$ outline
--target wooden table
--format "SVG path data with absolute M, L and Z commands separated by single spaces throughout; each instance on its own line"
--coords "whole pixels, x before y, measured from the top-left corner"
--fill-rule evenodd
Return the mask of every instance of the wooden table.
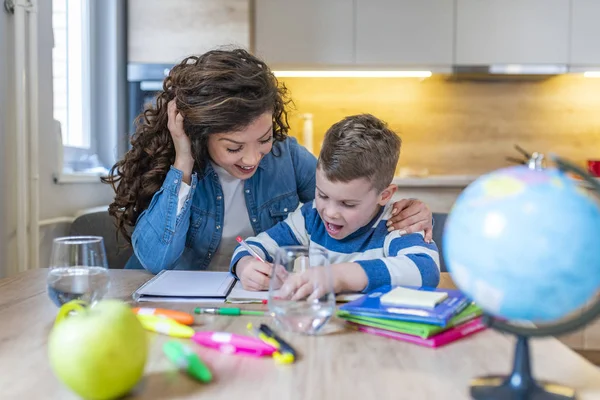
M 289 366 L 276 365 L 272 360 L 227 355 L 191 344 L 213 371 L 215 381 L 207 385 L 200 384 L 177 372 L 159 349 L 166 338 L 152 333 L 151 350 L 144 379 L 135 391 L 135 398 L 146 399 L 261 399 L 378 399 L 467 399 L 469 379 L 486 374 L 509 372 L 512 360 L 514 339 L 490 330 L 438 349 L 431 349 L 347 330 L 341 321 L 334 320 L 329 326 L 331 333 L 316 337 L 282 334 L 300 352 L 301 358 L 296 364 Z M 47 359 L 47 338 L 57 309 L 48 298 L 45 284 L 46 270 L 36 270 L 0 280 L 0 399 L 70 399 L 77 398 L 52 375 Z M 537 378 L 556 381 L 577 388 L 580 399 L 600 399 L 600 371 L 554 338 L 533 340 L 532 351 L 534 372 Z M 152 276 L 144 272 L 111 270 L 112 287 L 109 296 L 129 301 L 131 293 Z M 261 321 L 269 318 L 250 317 L 198 316 L 196 328 L 200 330 L 219 330 L 244 333 L 247 321 Z M 169 307 L 191 312 L 194 304 L 162 304 Z M 441 286 L 452 286 L 450 278 L 444 275 Z

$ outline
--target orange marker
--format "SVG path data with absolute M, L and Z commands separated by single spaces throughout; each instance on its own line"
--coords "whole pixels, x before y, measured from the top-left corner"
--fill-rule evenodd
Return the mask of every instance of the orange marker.
M 173 310 L 158 308 L 150 308 L 140 307 L 138 308 L 133 308 L 134 313 L 141 315 L 150 315 L 163 316 L 174 320 L 182 324 L 187 325 L 191 325 L 194 323 L 194 319 L 193 315 L 184 312 Z

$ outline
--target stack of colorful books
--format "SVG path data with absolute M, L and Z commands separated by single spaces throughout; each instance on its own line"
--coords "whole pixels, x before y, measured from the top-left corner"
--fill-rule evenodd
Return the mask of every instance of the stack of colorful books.
M 435 348 L 445 345 L 485 329 L 481 316 L 482 310 L 468 299 L 463 293 L 457 290 L 432 288 L 413 288 L 384 286 L 360 298 L 343 305 L 339 308 L 338 315 L 359 331 L 413 343 L 424 346 Z

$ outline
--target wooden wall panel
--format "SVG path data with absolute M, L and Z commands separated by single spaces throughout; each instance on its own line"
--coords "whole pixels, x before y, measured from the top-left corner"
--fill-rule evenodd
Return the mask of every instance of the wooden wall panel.
M 401 135 L 403 142 L 400 166 L 429 169 L 430 174 L 479 174 L 508 165 L 504 157 L 518 154 L 512 149 L 515 142 L 530 151 L 555 152 L 583 165 L 588 158 L 600 159 L 600 79 L 585 79 L 580 76 L 560 76 L 539 81 L 454 81 L 439 77 L 435 77 L 421 81 L 409 79 L 357 79 L 335 78 L 325 79 L 287 78 L 282 80 L 290 90 L 296 107 L 291 116 L 292 134 L 301 138 L 302 122 L 296 113 L 314 113 L 315 153 L 319 150 L 325 132 L 329 126 L 347 115 L 369 112 L 385 120 Z

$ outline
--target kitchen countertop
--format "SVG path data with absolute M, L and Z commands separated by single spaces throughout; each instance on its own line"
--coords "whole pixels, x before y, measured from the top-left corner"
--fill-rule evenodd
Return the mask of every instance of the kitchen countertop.
M 399 187 L 428 188 L 432 187 L 435 188 L 464 188 L 482 175 L 429 175 L 431 176 L 417 177 L 401 177 L 397 176 L 393 178 L 393 183 Z M 600 182 L 600 178 L 594 178 L 599 182 Z M 585 185 L 584 186 L 589 187 L 589 185 Z
M 399 187 L 439 187 L 462 188 L 466 187 L 472 182 L 480 176 L 478 175 L 429 175 L 431 176 L 419 177 L 394 177 L 393 182 L 395 184 Z

